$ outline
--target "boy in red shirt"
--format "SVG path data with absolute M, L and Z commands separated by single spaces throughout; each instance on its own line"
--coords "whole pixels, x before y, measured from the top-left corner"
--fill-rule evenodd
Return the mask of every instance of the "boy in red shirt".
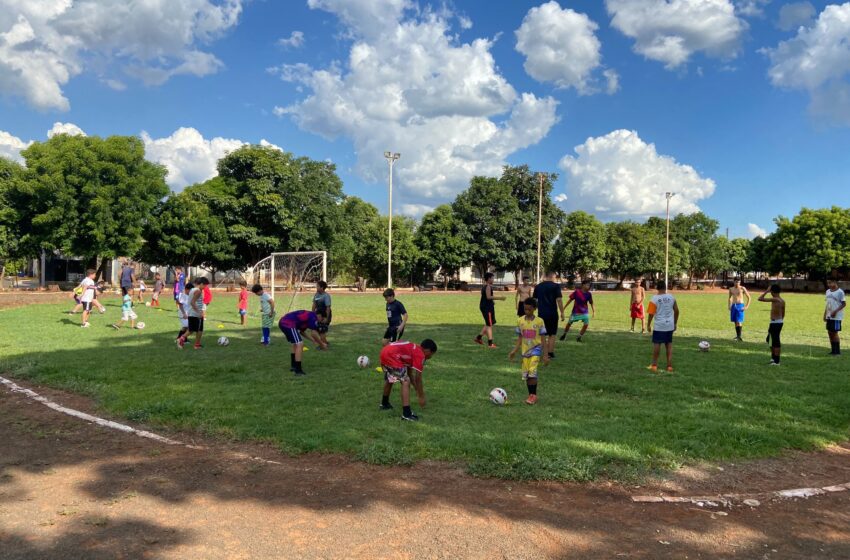
M 247 314 L 249 293 L 247 289 L 247 282 L 243 280 L 240 283 L 241 290 L 240 291 L 238 305 L 238 312 L 240 316 L 241 323 L 242 327 L 246 325 Z
M 392 388 L 395 383 L 401 382 L 401 394 L 403 409 L 402 419 L 408 421 L 418 421 L 418 416 L 412 412 L 410 405 L 410 388 L 411 382 L 417 393 L 420 406 L 424 407 L 426 403 L 422 374 L 425 362 L 437 352 L 437 346 L 433 340 L 427 338 L 419 345 L 409 342 L 401 341 L 388 344 L 381 350 L 380 361 L 385 378 L 382 401 L 380 406 L 380 410 L 389 410 L 393 408 L 389 401 Z

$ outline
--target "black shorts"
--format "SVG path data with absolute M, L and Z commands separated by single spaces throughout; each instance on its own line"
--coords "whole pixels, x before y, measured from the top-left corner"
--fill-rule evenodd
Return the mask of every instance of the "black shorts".
M 93 302 L 91 301 L 87 301 L 89 302 L 81 302 L 84 311 L 89 312 L 92 310 Z
M 558 330 L 559 319 L 557 315 L 553 316 L 546 316 L 548 317 L 541 316 L 539 317 L 543 320 L 547 336 L 554 336 L 557 334 Z
M 652 343 L 657 344 L 671 344 L 673 340 L 673 331 L 663 331 L 653 330 L 652 335 Z
M 828 332 L 836 333 L 841 332 L 842 328 L 842 321 L 840 320 L 830 319 L 826 321 L 826 328 Z
M 525 315 L 524 304 L 523 300 L 518 303 L 517 316 L 521 317 Z
M 783 323 L 770 323 L 769 327 L 767 340 L 771 345 L 772 348 L 781 348 L 781 332 L 783 327 Z
M 400 329 L 397 327 L 388 327 L 384 334 L 384 339 L 391 342 L 395 342 L 399 341 L 402 337 L 404 333 L 404 328 Z
M 199 317 L 188 316 L 188 328 L 190 333 L 200 332 L 204 332 L 204 318 Z
M 482 316 L 484 320 L 485 326 L 493 327 L 496 323 L 495 310 L 481 310 Z

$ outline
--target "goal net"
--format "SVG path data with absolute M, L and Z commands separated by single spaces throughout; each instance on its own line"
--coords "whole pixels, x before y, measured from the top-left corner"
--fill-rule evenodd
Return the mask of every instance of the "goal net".
M 316 284 L 319 280 L 327 281 L 327 253 L 323 251 L 313 252 L 288 252 L 274 253 L 259 262 L 246 273 L 249 284 L 259 284 L 275 298 L 277 317 L 295 309 L 311 309 L 312 294 L 315 290 Z

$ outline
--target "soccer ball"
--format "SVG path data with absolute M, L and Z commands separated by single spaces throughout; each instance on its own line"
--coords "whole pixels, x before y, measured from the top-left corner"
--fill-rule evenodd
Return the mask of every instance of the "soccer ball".
M 220 336 L 217 341 L 218 345 L 223 346 L 228 346 L 230 342 L 228 338 L 224 336 Z
M 151 305 L 151 303 L 149 302 L 145 302 L 145 306 L 148 307 L 152 306 Z
M 698 346 L 700 351 L 704 352 L 708 352 L 710 348 L 710 344 L 708 341 L 704 340 L 699 342 Z
M 359 357 L 358 356 L 357 363 L 360 368 L 366 368 L 370 365 L 370 361 L 368 357 L 368 356 L 363 355 Z
M 142 330 L 140 329 L 144 329 L 146 325 L 145 324 L 144 322 L 139 322 L 136 324 L 136 328 Z
M 505 390 L 501 388 L 495 388 L 490 391 L 489 398 L 492 403 L 500 406 L 505 404 L 507 400 L 507 394 Z

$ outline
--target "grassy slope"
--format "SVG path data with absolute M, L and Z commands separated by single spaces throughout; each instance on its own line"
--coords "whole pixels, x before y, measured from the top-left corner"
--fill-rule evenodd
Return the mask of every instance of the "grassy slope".
M 164 311 L 136 308 L 147 330 L 117 332 L 107 327 L 120 313 L 118 300 L 107 300 L 108 316 L 94 316 L 92 329 L 81 330 L 60 305 L 43 305 L 0 311 L 0 369 L 11 375 L 92 395 L 109 411 L 134 420 L 228 436 L 269 440 L 288 452 L 341 451 L 377 463 L 404 463 L 424 458 L 464 461 L 472 473 L 513 478 L 587 480 L 603 475 L 625 478 L 691 461 L 767 456 L 788 448 L 806 449 L 847 438 L 850 421 L 850 360 L 828 358 L 820 296 L 789 295 L 782 368 L 767 368 L 768 350 L 764 341 L 769 305 L 753 302 L 745 329 L 746 343 L 734 344 L 723 295 L 680 295 L 682 318 L 675 348 L 676 375 L 652 376 L 645 371 L 650 349 L 647 338 L 626 332 L 628 295 L 605 293 L 597 295 L 598 314 L 585 343 L 559 343 L 557 361 L 541 371 L 540 403 L 532 408 L 521 403 L 526 394 L 516 365 L 505 359 L 512 342 L 513 302 L 499 302 L 498 351 L 489 351 L 471 342 L 480 325 L 476 294 L 402 295 L 411 316 L 410 339 L 432 337 L 441 349 L 425 370 L 429 403 L 415 426 L 398 421 L 398 393 L 394 394 L 395 412 L 378 412 L 381 376 L 372 369 L 359 370 L 354 363 L 361 353 L 376 360 L 385 323 L 380 296 L 336 296 L 331 353 L 306 352 L 307 379 L 294 379 L 288 371 L 290 350 L 278 331 L 270 348 L 260 348 L 258 319 L 245 329 L 236 324 L 235 298 L 218 294 L 210 309 L 209 336 L 203 351 L 178 351 L 173 343 L 177 322 L 171 305 Z M 509 391 L 510 403 L 501 409 L 488 403 L 488 391 L 498 385 Z M 698 340 L 710 339 L 713 349 L 706 355 L 696 350 Z M 230 347 L 216 347 L 213 338 L 223 334 L 231 337 Z

